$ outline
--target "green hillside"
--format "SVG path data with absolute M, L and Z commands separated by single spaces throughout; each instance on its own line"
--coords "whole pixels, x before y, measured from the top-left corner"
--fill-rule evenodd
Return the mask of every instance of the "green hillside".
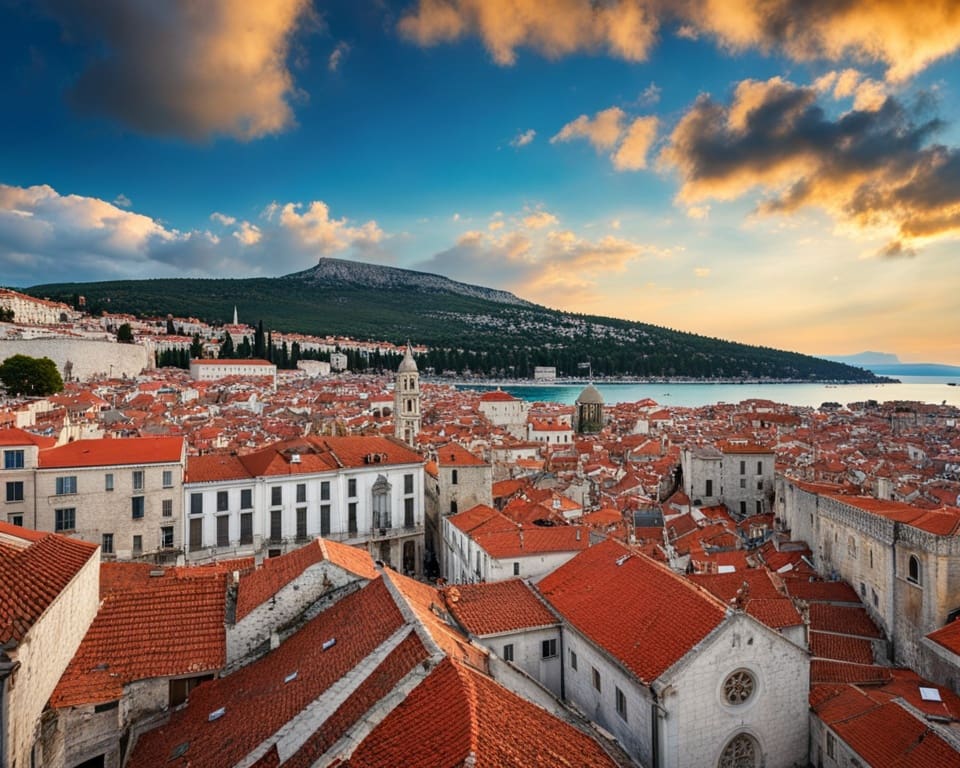
M 243 322 L 253 325 L 262 320 L 266 329 L 401 343 L 408 339 L 432 348 L 421 366 L 487 375 L 531 376 L 534 365 L 556 365 L 560 375 L 583 374 L 578 364 L 590 360 L 594 375 L 713 378 L 763 378 L 805 380 L 876 381 L 875 375 L 862 369 L 801 354 L 740 344 L 630 321 L 562 312 L 531 304 L 505 292 L 461 284 L 436 275 L 324 258 L 315 269 L 279 278 L 221 279 L 164 279 L 39 285 L 26 290 L 33 295 L 73 303 L 82 294 L 90 311 L 125 312 L 147 317 L 196 317 L 211 323 L 230 322 L 235 305 Z

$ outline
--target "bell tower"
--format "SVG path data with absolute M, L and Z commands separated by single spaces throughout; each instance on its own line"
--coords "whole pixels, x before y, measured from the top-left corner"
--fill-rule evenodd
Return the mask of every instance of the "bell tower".
M 394 419 L 395 425 L 394 436 L 413 447 L 421 426 L 419 374 L 409 341 L 404 356 L 398 368 L 395 382 L 394 397 Z

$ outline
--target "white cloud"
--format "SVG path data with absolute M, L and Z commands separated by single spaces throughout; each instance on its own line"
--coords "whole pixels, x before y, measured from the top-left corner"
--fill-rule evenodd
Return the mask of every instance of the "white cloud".
M 118 206 L 125 208 L 128 208 L 133 204 L 129 197 L 122 193 L 121 193 L 114 199 L 113 203 Z
M 616 170 L 640 170 L 647 167 L 647 155 L 656 138 L 658 122 L 657 117 L 639 117 L 632 122 L 618 148 L 612 157 L 613 164 Z
M 344 218 L 331 218 L 326 202 L 270 204 L 265 211 L 261 222 L 254 224 L 216 211 L 210 220 L 231 233 L 229 238 L 207 230 L 176 230 L 147 215 L 126 210 L 101 199 L 76 195 L 62 195 L 50 186 L 19 187 L 0 184 L 0 273 L 10 285 L 28 285 L 47 282 L 55 275 L 79 281 L 167 276 L 279 275 L 309 267 L 322 255 L 381 257 L 379 250 L 387 236 L 374 220 L 357 225 Z
M 338 71 L 343 60 L 350 51 L 350 45 L 342 40 L 336 46 L 329 56 L 328 61 L 328 67 L 329 71 L 334 72 Z
M 526 214 L 522 219 L 523 225 L 529 229 L 542 229 L 554 225 L 558 223 L 558 218 L 547 211 L 540 209 L 536 209 Z

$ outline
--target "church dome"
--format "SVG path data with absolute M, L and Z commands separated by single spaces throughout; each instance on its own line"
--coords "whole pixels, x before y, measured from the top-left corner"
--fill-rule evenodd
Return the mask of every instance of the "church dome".
M 398 368 L 398 373 L 414 373 L 418 372 L 418 368 L 412 354 L 412 349 L 408 343 L 404 357 Z
M 593 384 L 590 384 L 584 388 L 578 397 L 576 403 L 579 404 L 604 404 L 603 397 Z

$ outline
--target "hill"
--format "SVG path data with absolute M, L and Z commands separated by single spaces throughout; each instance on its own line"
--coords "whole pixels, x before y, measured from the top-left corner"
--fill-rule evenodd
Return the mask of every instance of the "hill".
M 404 343 L 408 338 L 432 348 L 422 367 L 492 375 L 530 377 L 534 365 L 555 365 L 560 375 L 577 375 L 580 362 L 591 361 L 594 375 L 711 378 L 756 378 L 845 381 L 877 381 L 875 375 L 862 369 L 801 354 L 736 343 L 625 320 L 568 313 L 542 307 L 505 292 L 457 282 L 441 276 L 345 260 L 322 259 L 315 268 L 278 278 L 220 279 L 173 279 L 47 284 L 25 289 L 32 295 L 73 303 L 82 294 L 90 311 L 126 312 L 142 316 L 193 316 L 213 323 L 229 321 L 236 305 L 243 321 L 282 331 Z

